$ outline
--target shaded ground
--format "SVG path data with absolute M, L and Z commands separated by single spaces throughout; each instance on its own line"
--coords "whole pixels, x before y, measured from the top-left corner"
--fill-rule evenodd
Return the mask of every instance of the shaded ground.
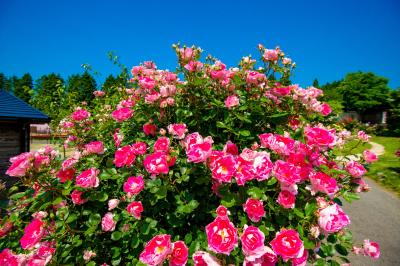
M 351 219 L 350 229 L 352 230 L 355 243 L 361 243 L 366 238 L 379 243 L 381 247 L 381 257 L 375 261 L 370 258 L 361 256 L 354 256 L 350 257 L 352 266 L 362 266 L 375 265 L 396 266 L 400 265 L 400 199 L 393 193 L 386 190 L 370 179 L 365 180 L 372 187 L 370 192 L 361 194 L 361 200 L 353 202 L 353 204 L 344 203 L 344 209 Z

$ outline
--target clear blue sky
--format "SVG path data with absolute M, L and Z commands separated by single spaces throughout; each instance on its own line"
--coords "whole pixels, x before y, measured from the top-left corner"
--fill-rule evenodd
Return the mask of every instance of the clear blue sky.
M 107 51 L 114 51 L 120 58 L 122 63 L 130 67 L 146 60 L 154 60 L 160 68 L 174 69 L 176 65 L 175 55 L 170 45 L 179 41 L 189 45 L 198 45 L 230 66 L 236 65 L 241 57 L 250 54 L 257 55 L 257 43 L 262 43 L 269 48 L 278 45 L 298 64 L 293 81 L 303 86 L 310 85 L 315 77 L 322 83 L 340 79 L 347 73 L 353 71 L 371 71 L 390 79 L 389 85 L 393 88 L 400 87 L 400 2 L 395 0 L 382 0 L 344 1 L 340 0 L 292 1 L 188 1 L 140 1 L 66 0 L 62 1 L 38 0 L 0 0 L 0 71 L 8 76 L 13 75 L 21 76 L 25 72 L 31 73 L 34 79 L 51 72 L 60 73 L 63 77 L 82 72 L 81 64 L 87 63 L 103 75 L 97 79 L 102 82 L 109 73 L 116 73 L 118 69 L 107 59 Z

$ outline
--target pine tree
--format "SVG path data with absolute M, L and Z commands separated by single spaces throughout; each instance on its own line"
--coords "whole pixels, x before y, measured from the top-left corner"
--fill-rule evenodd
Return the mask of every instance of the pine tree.
M 33 81 L 31 76 L 29 73 L 25 73 L 22 77 L 22 78 L 19 79 L 15 77 L 13 83 L 14 87 L 13 92 L 15 96 L 28 103 L 30 102 L 33 92 Z

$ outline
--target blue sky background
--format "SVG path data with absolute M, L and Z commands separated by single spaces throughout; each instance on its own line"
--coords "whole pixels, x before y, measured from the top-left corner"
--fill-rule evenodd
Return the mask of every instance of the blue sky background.
M 241 57 L 250 54 L 257 55 L 257 44 L 262 43 L 268 47 L 280 46 L 298 65 L 293 81 L 303 86 L 311 85 L 315 77 L 322 83 L 340 79 L 347 73 L 353 71 L 371 71 L 390 79 L 389 85 L 393 88 L 400 87 L 400 1 L 393 0 L 335 1 L 322 0 L 310 1 L 177 1 L 67 0 L 63 1 L 37 0 L 0 0 L 0 71 L 8 76 L 15 75 L 20 76 L 27 71 L 36 79 L 51 72 L 59 73 L 65 78 L 72 74 L 82 72 L 81 64 L 87 63 L 103 75 L 97 78 L 101 83 L 109 73 L 117 73 L 118 69 L 107 58 L 107 51 L 113 51 L 119 56 L 122 63 L 130 67 L 146 60 L 154 60 L 160 68 L 175 69 L 176 61 L 171 45 L 179 41 L 189 45 L 195 44 L 230 66 L 236 66 Z

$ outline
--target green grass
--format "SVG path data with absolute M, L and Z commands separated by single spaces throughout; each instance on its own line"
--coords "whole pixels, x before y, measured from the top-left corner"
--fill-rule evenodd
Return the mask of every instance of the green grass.
M 385 147 L 385 153 L 379 156 L 379 160 L 371 165 L 368 172 L 367 176 L 377 181 L 381 184 L 397 193 L 398 196 L 400 196 L 400 157 L 395 156 L 395 152 L 400 149 L 400 138 L 388 137 L 380 137 L 376 136 L 376 137 L 371 138 L 371 141 L 381 144 Z
M 74 150 L 74 149 L 69 148 L 65 150 L 65 157 L 64 154 L 64 149 L 62 145 L 50 142 L 50 140 L 40 139 L 33 139 L 32 143 L 31 141 L 30 144 L 30 151 L 35 151 L 40 149 L 46 146 L 46 145 L 50 146 L 59 151 L 62 157 L 63 158 L 67 157 L 73 154 Z
M 370 147 L 372 146 L 368 143 L 362 142 L 358 140 L 353 140 L 346 143 L 343 148 L 334 150 L 334 154 L 337 156 L 345 156 L 351 154 L 361 154 L 364 150 L 372 148 Z

